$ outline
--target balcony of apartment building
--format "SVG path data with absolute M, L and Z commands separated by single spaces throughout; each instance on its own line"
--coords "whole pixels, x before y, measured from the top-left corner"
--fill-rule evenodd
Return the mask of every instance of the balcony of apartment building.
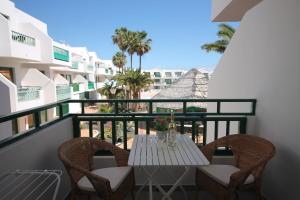
M 13 63 L 20 62 L 43 62 L 47 63 L 51 62 L 52 54 L 52 39 L 48 35 L 43 23 L 37 23 L 37 21 L 33 19 L 27 18 L 28 21 L 23 21 L 21 14 L 17 16 L 15 12 L 10 13 L 6 13 L 6 15 L 0 15 L 0 32 L 1 38 L 0 55 L 1 59 L 9 61 Z M 5 7 L 6 5 L 2 5 Z
M 265 198 L 274 200 L 291 199 L 298 199 L 300 180 L 298 175 L 299 167 L 299 120 L 300 107 L 299 103 L 300 95 L 299 90 L 300 58 L 298 54 L 300 47 L 299 34 L 300 30 L 299 17 L 299 2 L 295 0 L 263 0 L 254 7 L 251 3 L 248 9 L 243 8 L 251 1 L 243 1 L 239 0 L 225 1 L 216 0 L 212 3 L 224 3 L 217 21 L 224 21 L 242 19 L 241 23 L 231 41 L 214 72 L 213 77 L 209 82 L 209 87 L 208 99 L 119 100 L 99 100 L 95 101 L 71 100 L 52 104 L 18 113 L 14 113 L 0 117 L 1 149 L 0 148 L 1 171 L 21 169 L 54 169 L 62 171 L 61 181 L 58 198 L 63 200 L 70 190 L 69 177 L 57 155 L 58 148 L 64 142 L 77 137 L 96 137 L 128 150 L 132 149 L 132 139 L 135 134 L 153 134 L 151 123 L 156 116 L 169 116 L 170 106 L 174 106 L 176 126 L 179 133 L 187 134 L 194 142 L 202 147 L 220 137 L 238 133 L 258 136 L 272 142 L 276 148 L 276 154 L 265 167 L 261 181 L 262 193 Z M 27 115 L 35 116 L 31 128 L 25 132 L 12 131 L 12 121 Z M 115 165 L 110 155 L 103 155 L 108 152 L 100 152 L 94 156 L 96 169 Z M 194 186 L 195 173 L 191 172 L 183 182 L 183 186 L 189 190 L 188 199 L 194 199 L 199 189 Z M 223 163 L 228 162 L 232 155 L 229 147 L 218 149 L 214 155 L 214 162 Z M 173 172 L 168 170 L 159 173 L 155 179 L 166 188 L 172 184 Z M 42 111 L 58 106 L 58 114 L 57 118 L 46 123 L 42 123 Z M 112 110 L 108 112 L 89 113 L 86 107 L 91 104 L 105 104 L 111 106 Z M 64 115 L 62 104 L 80 104 L 80 110 L 76 113 L 70 112 Z M 121 108 L 127 104 L 139 103 L 143 111 L 127 112 Z M 138 168 L 135 172 L 136 185 L 141 186 L 144 182 L 144 176 Z M 206 104 L 207 112 L 187 109 L 198 105 Z M 239 199 L 246 200 L 251 199 L 252 192 L 245 194 L 238 190 Z M 184 199 L 183 194 L 179 189 L 171 198 L 178 199 Z M 238 151 L 246 149 L 251 155 L 250 143 L 245 143 Z M 198 199 L 214 199 L 201 191 Z M 244 183 L 247 177 L 245 176 L 239 183 Z M 155 190 L 155 197 L 160 198 L 157 191 Z M 31 183 L 21 189 L 30 188 Z M 240 15 L 240 9 L 244 10 L 243 16 Z M 224 169 L 220 175 L 227 174 Z M 23 186 L 20 182 L 15 187 Z M 207 181 L 207 186 L 213 183 Z M 161 107 L 158 113 L 157 106 Z M 231 179 L 237 178 L 233 175 Z
M 177 133 L 185 134 L 190 138 L 198 145 L 204 145 L 219 137 L 229 134 L 229 126 L 231 131 L 230 134 L 241 133 L 246 133 L 247 119 L 255 116 L 255 109 L 256 101 L 253 99 L 237 99 L 233 100 L 211 99 L 208 100 L 168 99 L 162 100 L 68 100 L 46 105 L 45 106 L 19 113 L 13 113 L 9 115 L 0 117 L 0 127 L 1 133 L 5 130 L 11 133 L 1 140 L 0 147 L 1 163 L 5 163 L 0 168 L 3 171 L 9 170 L 36 169 L 60 170 L 64 173 L 58 178 L 61 180 L 58 195 L 58 199 L 65 199 L 70 190 L 70 183 L 68 180 L 68 175 L 57 156 L 58 147 L 65 141 L 75 138 L 82 137 L 93 137 L 104 140 L 123 149 L 130 151 L 133 147 L 133 137 L 137 134 L 144 134 L 151 135 L 155 134 L 155 130 L 152 125 L 153 120 L 158 116 L 166 116 L 170 115 L 170 105 L 173 108 L 176 114 Z M 215 104 L 215 108 L 221 106 L 221 108 L 228 103 L 247 103 L 248 111 L 239 112 L 233 108 L 225 117 L 221 109 L 211 113 L 195 112 L 188 108 L 192 106 L 203 106 L 208 102 Z M 4 126 L 8 123 L 12 123 L 25 115 L 33 116 L 30 125 L 30 129 L 23 132 L 19 132 L 15 130 L 11 130 L 11 126 Z M 97 168 L 115 166 L 112 156 L 100 153 L 94 157 Z M 163 185 L 168 185 L 172 184 L 173 178 L 169 175 L 173 173 L 179 175 L 181 172 L 175 169 L 170 169 L 167 171 L 163 171 L 157 174 L 156 179 Z M 194 195 L 195 172 L 193 168 L 185 178 L 183 183 L 184 187 L 189 188 L 188 200 Z M 42 184 L 50 188 L 44 187 L 38 188 L 36 192 L 42 195 L 44 200 L 52 197 L 41 194 L 46 188 L 51 196 L 54 192 L 56 183 L 52 179 L 46 180 Z M 96 108 L 99 105 L 108 105 L 113 108 L 111 113 L 94 112 L 90 112 L 91 105 Z M 133 105 L 138 103 L 143 109 L 133 113 L 121 110 L 124 103 Z M 141 186 L 145 180 L 146 175 L 140 170 L 136 169 L 135 173 L 137 186 Z M 44 110 L 56 109 L 55 117 L 46 119 L 43 116 Z M 72 111 L 72 104 L 80 104 L 80 109 L 75 112 Z M 210 130 L 210 123 L 218 124 L 219 129 Z M 179 199 L 183 197 L 183 193 L 179 190 L 176 195 Z M 23 183 L 21 177 L 16 187 L 20 187 Z M 27 184 L 23 189 L 31 188 L 32 184 Z M 216 159 L 222 160 L 220 151 Z M 65 105 L 68 105 L 69 110 L 65 111 Z M 22 159 L 11 159 L 17 157 Z M 144 195 L 148 195 L 146 191 Z

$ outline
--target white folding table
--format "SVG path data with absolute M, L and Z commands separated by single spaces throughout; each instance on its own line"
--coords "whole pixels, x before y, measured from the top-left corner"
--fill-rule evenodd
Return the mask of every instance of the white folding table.
M 187 174 L 190 168 L 203 165 L 208 165 L 209 162 L 193 141 L 187 136 L 178 134 L 176 137 L 176 147 L 168 147 L 167 144 L 157 144 L 157 137 L 152 135 L 135 135 L 129 157 L 128 164 L 129 166 L 142 168 L 147 176 L 147 180 L 140 189 L 138 193 L 149 183 L 149 197 L 151 200 L 153 199 L 152 186 L 154 184 L 163 195 L 163 199 L 171 199 L 170 195 L 174 192 L 177 187 L 181 187 L 182 189 L 181 182 Z M 166 192 L 154 179 L 154 175 L 161 167 L 183 167 L 184 171 L 180 177 L 176 181 L 172 187 Z M 153 169 L 152 171 L 149 169 Z

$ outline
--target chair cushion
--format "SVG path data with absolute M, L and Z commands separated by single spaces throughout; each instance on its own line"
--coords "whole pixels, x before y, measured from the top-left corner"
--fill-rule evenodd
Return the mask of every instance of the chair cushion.
M 228 186 L 230 182 L 230 176 L 234 173 L 238 171 L 240 171 L 240 169 L 232 165 L 204 165 L 206 166 L 202 166 L 198 167 L 199 170 L 219 183 L 225 186 Z M 251 174 L 250 174 L 245 181 L 244 185 L 245 184 L 249 184 L 253 182 L 254 182 L 254 176 Z
M 127 177 L 131 170 L 131 167 L 129 167 L 125 166 L 127 167 L 116 167 L 97 169 L 92 171 L 92 173 L 105 178 L 109 180 L 110 181 L 110 185 L 113 192 L 117 190 L 121 184 L 125 179 Z M 94 187 L 93 186 L 86 176 L 83 176 L 78 182 L 77 184 L 80 189 L 86 191 L 95 191 Z

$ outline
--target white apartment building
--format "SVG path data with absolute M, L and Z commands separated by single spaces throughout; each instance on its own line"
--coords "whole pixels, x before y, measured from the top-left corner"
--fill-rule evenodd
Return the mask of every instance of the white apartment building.
M 149 89 L 152 90 L 159 90 L 164 88 L 170 85 L 179 78 L 187 71 L 183 70 L 178 70 L 174 69 L 166 70 L 158 68 L 153 68 L 155 69 L 148 70 L 144 70 L 145 73 L 149 73 L 151 77 L 151 78 L 154 82 L 150 87 Z
M 54 41 L 48 34 L 46 24 L 16 8 L 14 3 L 8 0 L 0 0 L 0 80 L 1 102 L 0 115 L 10 114 L 9 113 L 23 110 L 70 98 L 74 99 L 93 98 L 97 98 L 97 94 L 95 90 L 101 86 L 101 82 L 108 80 L 116 73 L 116 68 L 112 65 L 111 61 L 99 59 L 95 52 L 89 52 L 86 47 L 74 47 Z M 13 122 L 15 129 L 22 130 L 27 130 L 33 123 L 33 116 L 29 116 L 18 119 L 18 123 Z M 57 111 L 53 109 L 41 114 L 42 120 L 55 118 Z M 75 104 L 69 107 L 67 104 L 64 110 L 66 112 L 75 112 L 80 109 L 80 105 Z
M 187 71 L 188 70 L 174 69 L 167 69 L 153 68 L 155 69 L 145 70 L 144 71 L 145 73 L 149 73 L 151 77 L 151 78 L 154 82 L 150 87 L 149 89 L 154 91 L 163 89 L 169 86 L 184 75 Z M 201 68 L 198 68 L 199 71 L 203 73 L 208 75 L 209 78 L 211 74 L 211 72 Z

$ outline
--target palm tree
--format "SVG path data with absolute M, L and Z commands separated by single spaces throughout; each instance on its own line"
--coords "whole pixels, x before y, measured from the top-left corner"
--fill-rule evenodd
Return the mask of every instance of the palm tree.
M 223 23 L 219 25 L 219 30 L 217 34 L 217 35 L 220 39 L 212 43 L 205 44 L 201 46 L 202 49 L 208 51 L 206 52 L 214 51 L 220 53 L 224 53 L 229 43 L 235 32 L 235 29 L 232 27 L 226 24 L 223 24 Z
M 127 86 L 128 88 L 131 92 L 133 99 L 138 99 L 140 91 L 149 87 L 153 82 L 151 79 L 150 75 L 146 73 L 142 73 L 138 70 L 130 69 L 131 70 L 126 70 L 124 74 L 120 74 L 115 77 L 115 81 L 116 80 L 118 84 Z
M 112 61 L 115 66 L 119 68 L 119 73 L 121 70 L 121 68 L 123 73 L 123 67 L 126 65 L 127 61 L 126 57 L 122 52 L 118 52 L 113 56 Z
M 125 52 L 128 48 L 128 32 L 127 28 L 123 27 L 122 27 L 118 29 L 115 29 L 115 33 L 112 37 L 112 40 L 114 44 L 118 44 L 117 45 L 122 52 L 124 56 L 125 54 Z
M 139 57 L 139 70 L 141 73 L 141 67 L 142 69 L 141 63 L 141 59 L 143 55 L 147 53 L 151 50 L 151 45 L 150 47 L 152 40 L 150 39 L 146 39 L 147 37 L 147 33 L 144 31 L 136 33 L 138 34 L 138 40 L 136 50 L 136 52 Z
M 129 31 L 128 32 L 128 37 L 126 38 L 128 46 L 127 51 L 130 57 L 130 69 L 132 69 L 133 55 L 136 52 L 137 48 L 138 35 L 137 32 Z
M 109 82 L 111 83 L 105 83 L 103 87 L 97 90 L 100 94 L 106 96 L 107 99 L 112 99 L 114 98 L 114 94 L 112 94 L 111 90 L 113 87 L 113 82 Z

